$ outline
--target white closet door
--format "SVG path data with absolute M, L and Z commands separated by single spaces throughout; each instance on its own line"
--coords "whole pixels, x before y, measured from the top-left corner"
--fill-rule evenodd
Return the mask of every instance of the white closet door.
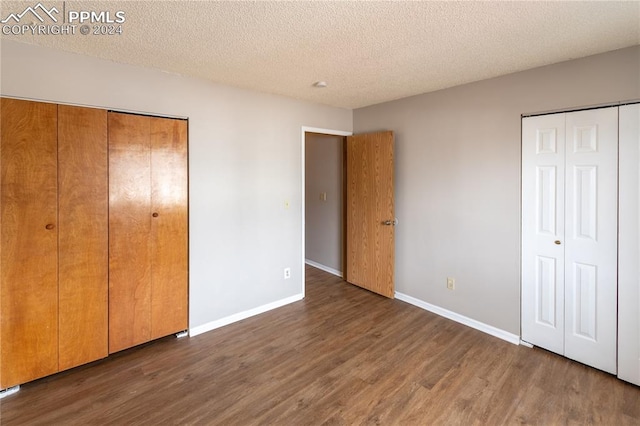
M 522 219 L 522 339 L 536 345 L 605 371 L 616 373 L 617 269 L 617 245 L 618 107 L 523 118 Z
M 565 118 L 563 114 L 523 118 L 522 139 L 523 158 L 522 165 L 522 340 L 560 354 L 564 354 L 564 246 L 555 242 L 561 242 L 564 236 L 564 204 Z
M 640 104 L 620 106 L 619 111 L 619 155 L 619 247 L 618 292 L 619 296 L 618 317 L 618 377 L 640 386 Z
M 575 112 L 566 114 L 566 142 L 565 268 L 565 356 L 611 373 L 616 373 L 617 272 L 617 207 L 618 111 L 618 107 Z

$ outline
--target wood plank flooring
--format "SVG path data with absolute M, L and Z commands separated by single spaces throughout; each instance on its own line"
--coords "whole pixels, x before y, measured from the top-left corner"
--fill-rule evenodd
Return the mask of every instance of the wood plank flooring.
M 0 424 L 5 425 L 144 425 L 190 424 L 213 425 L 409 425 L 596 424 L 611 425 L 640 424 L 640 389 L 607 374 L 544 351 L 513 345 L 394 299 L 390 300 L 356 287 L 322 271 L 307 266 L 307 297 L 301 301 L 193 338 L 167 338 L 123 352 L 94 363 L 24 385 L 18 393 L 0 400 Z

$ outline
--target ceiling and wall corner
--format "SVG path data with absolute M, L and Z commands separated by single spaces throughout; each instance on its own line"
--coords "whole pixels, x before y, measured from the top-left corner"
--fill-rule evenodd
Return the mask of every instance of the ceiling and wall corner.
M 232 1 L 42 1 L 45 5 L 69 12 L 74 10 L 124 12 L 122 35 L 102 36 L 77 34 L 73 36 L 5 35 L 1 37 L 118 62 L 131 64 L 209 80 L 218 83 L 340 107 L 353 109 L 546 65 L 640 44 L 640 1 L 556 1 L 490 2 L 418 1 L 381 2 L 375 1 L 260 1 L 256 2 Z M 36 1 L 5 1 L 0 2 L 0 15 L 3 19 L 11 12 L 21 12 Z M 325 80 L 329 86 L 320 90 L 311 85 L 318 80 Z

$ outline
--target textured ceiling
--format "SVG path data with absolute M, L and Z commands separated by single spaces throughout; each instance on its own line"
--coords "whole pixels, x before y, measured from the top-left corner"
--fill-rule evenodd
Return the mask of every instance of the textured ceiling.
M 292 1 L 223 2 L 211 1 L 66 1 L 40 0 L 44 6 L 68 10 L 125 11 L 126 22 L 122 24 L 123 34 L 119 36 L 3 35 L 8 38 L 125 63 L 151 67 L 180 74 L 199 77 L 224 84 L 347 108 L 356 108 L 567 60 L 640 44 L 640 1 L 500 2 L 456 2 Z M 13 2 L 2 0 L 0 10 L 1 19 L 39 1 Z M 317 80 L 325 80 L 329 87 L 321 89 L 311 86 Z

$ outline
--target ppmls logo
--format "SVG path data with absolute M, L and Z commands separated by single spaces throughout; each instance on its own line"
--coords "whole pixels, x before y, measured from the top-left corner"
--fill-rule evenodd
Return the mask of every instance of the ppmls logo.
M 76 30 L 83 35 L 121 35 L 123 31 L 122 25 L 126 20 L 124 11 L 120 11 L 70 10 L 66 11 L 66 2 L 62 2 L 62 15 L 56 6 L 48 8 L 41 3 L 26 7 L 23 11 L 11 13 L 0 21 L 2 25 L 2 35 L 76 35 Z
M 54 17 L 53 13 L 58 14 L 59 12 L 57 8 L 53 7 L 49 10 L 44 6 L 40 2 L 34 7 L 28 6 L 23 12 L 18 14 L 12 13 L 4 20 L 0 21 L 3 24 L 8 24 L 12 19 L 15 23 L 19 23 L 24 16 L 29 14 L 33 16 L 38 19 L 42 23 L 46 22 L 41 15 L 48 16 L 52 21 L 57 23 L 57 19 Z M 37 12 L 40 11 L 41 14 Z

